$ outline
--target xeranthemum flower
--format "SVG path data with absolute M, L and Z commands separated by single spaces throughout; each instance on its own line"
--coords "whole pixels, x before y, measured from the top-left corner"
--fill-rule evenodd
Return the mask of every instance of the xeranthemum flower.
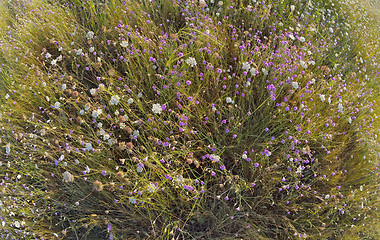
M 112 95 L 110 102 L 111 105 L 117 105 L 119 103 L 120 99 L 121 98 L 117 95 L 113 96 Z
M 101 116 L 102 110 L 103 109 L 96 109 L 98 110 L 93 110 L 92 113 L 92 117 L 97 118 L 100 114 Z
M 220 156 L 213 154 L 212 155 L 211 153 L 210 158 L 213 162 L 219 162 L 220 158 Z
M 90 40 L 94 37 L 94 32 L 93 31 L 89 31 L 86 35 L 86 37 L 89 41 Z
M 121 46 L 125 48 L 129 47 L 127 46 L 129 45 L 127 41 L 123 41 L 120 43 L 120 47 Z
M 58 109 L 59 109 L 61 104 L 58 102 L 57 101 L 54 105 L 55 108 Z
M 134 197 L 130 197 L 129 200 L 130 203 L 132 204 L 136 204 L 137 202 L 135 198 Z
M 242 67 L 242 69 L 248 71 L 250 68 L 250 66 L 249 62 L 243 62 Z
M 162 108 L 160 104 L 153 104 L 152 111 L 157 114 L 160 114 L 162 112 Z
M 195 67 L 193 66 L 197 65 L 197 63 L 195 59 L 196 58 L 190 57 L 186 60 L 186 63 L 192 67 Z
M 63 182 L 68 182 L 66 183 L 70 182 L 73 182 L 74 180 L 74 178 L 70 172 L 66 171 L 62 174 L 63 176 Z
M 296 89 L 300 88 L 299 87 L 299 86 L 298 82 L 292 82 L 292 86 Z

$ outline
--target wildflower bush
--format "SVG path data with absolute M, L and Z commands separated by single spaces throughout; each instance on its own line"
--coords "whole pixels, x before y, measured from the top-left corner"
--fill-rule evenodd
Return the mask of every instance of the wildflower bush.
M 1 94 L 0 225 L 0 239 L 300 239 L 376 239 L 379 235 L 379 124 L 379 35 L 376 11 L 366 11 L 353 1 L 308 0 L 243 0 L 239 1 L 141 0 L 122 1 L 80 0 L 15 0 L 0 2 L 0 90 Z

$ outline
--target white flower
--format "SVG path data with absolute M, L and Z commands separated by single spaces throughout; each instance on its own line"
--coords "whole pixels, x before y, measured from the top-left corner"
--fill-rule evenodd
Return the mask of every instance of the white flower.
M 67 86 L 66 84 L 62 84 L 62 90 L 64 90 L 68 87 Z
M 19 221 L 15 221 L 14 224 L 14 225 L 16 228 L 20 228 L 21 225 L 20 225 Z
M 128 104 L 132 104 L 134 101 L 135 100 L 131 98 L 130 97 L 127 101 Z
M 155 192 L 157 188 L 155 184 L 151 183 L 148 185 L 147 191 L 150 193 Z
M 343 107 L 342 103 L 339 103 L 338 106 L 338 110 L 341 112 L 343 112 Z
M 83 51 L 82 49 L 78 49 L 76 52 L 76 55 L 81 55 Z
M 128 43 L 127 41 L 122 41 L 120 44 L 121 47 L 127 48 L 129 44 Z
M 140 165 L 142 164 L 138 164 L 136 171 L 139 173 L 141 173 L 143 170 L 143 166 Z
M 290 34 L 289 37 L 290 38 L 293 40 L 295 40 L 295 38 L 293 34 Z
M 329 96 L 328 101 L 329 104 L 331 104 L 331 96 Z
M 299 39 L 301 42 L 305 42 L 305 38 L 304 37 L 300 37 Z
M 142 98 L 143 96 L 143 95 L 140 91 L 137 96 L 139 97 L 137 98 Z
M 264 75 L 268 75 L 268 70 L 264 68 L 262 68 L 262 73 L 263 71 Z
M 93 97 L 96 93 L 96 89 L 92 88 L 90 91 L 90 93 Z
M 250 74 L 253 76 L 257 75 L 256 74 L 256 70 L 253 66 L 250 70 Z
M 350 116 L 348 120 L 349 124 L 353 123 L 352 122 L 352 118 Z
M 5 99 L 8 99 L 9 98 L 9 94 L 6 94 L 5 97 Z
M 47 59 L 51 57 L 52 55 L 51 54 L 47 52 L 45 56 L 46 58 Z
M 248 155 L 247 157 L 247 154 L 243 154 L 242 157 L 242 159 L 247 159 Z
M 121 98 L 117 95 L 115 95 L 111 97 L 110 104 L 113 105 L 117 105 L 119 103 L 120 99 Z
M 97 118 L 100 114 L 101 116 L 102 110 L 103 109 L 96 109 L 98 110 L 93 110 L 92 113 L 92 117 Z
M 7 144 L 6 147 L 6 154 L 10 154 L 10 144 Z
M 323 103 L 325 100 L 325 95 L 322 95 L 321 93 L 320 98 Z
M 296 89 L 300 88 L 299 87 L 299 86 L 298 82 L 292 82 L 292 86 Z
M 250 63 L 248 62 L 243 62 L 242 67 L 243 70 L 249 71 L 250 67 Z
M 293 5 L 290 6 L 291 11 L 294 11 L 295 10 L 295 6 Z
M 211 153 L 210 158 L 213 162 L 219 162 L 220 158 L 220 156 L 213 154 L 212 155 Z
M 106 132 L 103 136 L 103 140 L 105 141 L 109 139 L 110 137 L 111 136 L 107 133 Z
M 305 61 L 301 60 L 300 61 L 300 65 L 304 68 L 306 69 L 307 67 L 307 65 Z
M 231 97 L 227 97 L 226 100 L 227 103 L 232 103 L 233 101 Z
M 90 173 L 90 169 L 88 165 L 86 165 L 85 171 L 87 174 Z
M 160 104 L 153 104 L 152 111 L 157 114 L 160 114 L 162 112 L 162 108 Z
M 94 47 L 90 47 L 89 50 L 90 53 L 94 52 L 95 48 Z
M 89 40 L 93 39 L 94 35 L 94 32 L 93 31 L 89 31 L 86 35 L 86 38 Z
M 61 104 L 59 102 L 55 102 L 54 107 L 57 109 L 59 109 Z
M 136 138 L 139 136 L 139 130 L 134 130 L 132 134 L 133 137 Z
M 91 151 L 93 148 L 91 143 L 86 143 L 86 146 L 85 147 L 86 151 Z
M 82 109 L 81 111 L 80 109 L 80 113 L 79 111 L 80 115 L 84 115 L 85 111 Z
M 129 200 L 130 203 L 132 204 L 136 204 L 137 202 L 135 198 L 134 197 L 130 197 Z
M 51 62 L 51 65 L 55 66 L 57 62 L 57 59 L 53 59 Z
M 186 60 L 186 63 L 192 67 L 195 67 L 193 66 L 197 65 L 197 63 L 195 59 L 196 58 L 190 57 Z
M 66 183 L 71 182 L 75 181 L 74 180 L 74 177 L 73 176 L 70 172 L 66 171 L 62 174 L 63 176 L 63 182 L 68 182 Z

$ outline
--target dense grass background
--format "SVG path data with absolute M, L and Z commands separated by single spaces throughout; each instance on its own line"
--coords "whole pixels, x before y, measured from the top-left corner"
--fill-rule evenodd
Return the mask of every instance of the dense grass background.
M 375 1 L 287 1 L 198 1 L 164 0 L 160 1 L 42 0 L 0 1 L 0 125 L 1 129 L 0 192 L 0 239 L 300 239 L 379 239 L 379 112 L 379 15 Z

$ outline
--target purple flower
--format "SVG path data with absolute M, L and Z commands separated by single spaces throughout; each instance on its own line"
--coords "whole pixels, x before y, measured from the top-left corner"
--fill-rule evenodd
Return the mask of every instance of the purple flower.
M 192 191 L 195 189 L 193 187 L 186 185 L 185 184 L 184 189 L 188 191 Z
M 259 167 L 259 163 L 255 162 L 257 163 L 254 163 L 255 168 L 256 167 Z
M 225 170 L 227 168 L 223 165 L 221 166 L 220 167 L 221 170 Z

